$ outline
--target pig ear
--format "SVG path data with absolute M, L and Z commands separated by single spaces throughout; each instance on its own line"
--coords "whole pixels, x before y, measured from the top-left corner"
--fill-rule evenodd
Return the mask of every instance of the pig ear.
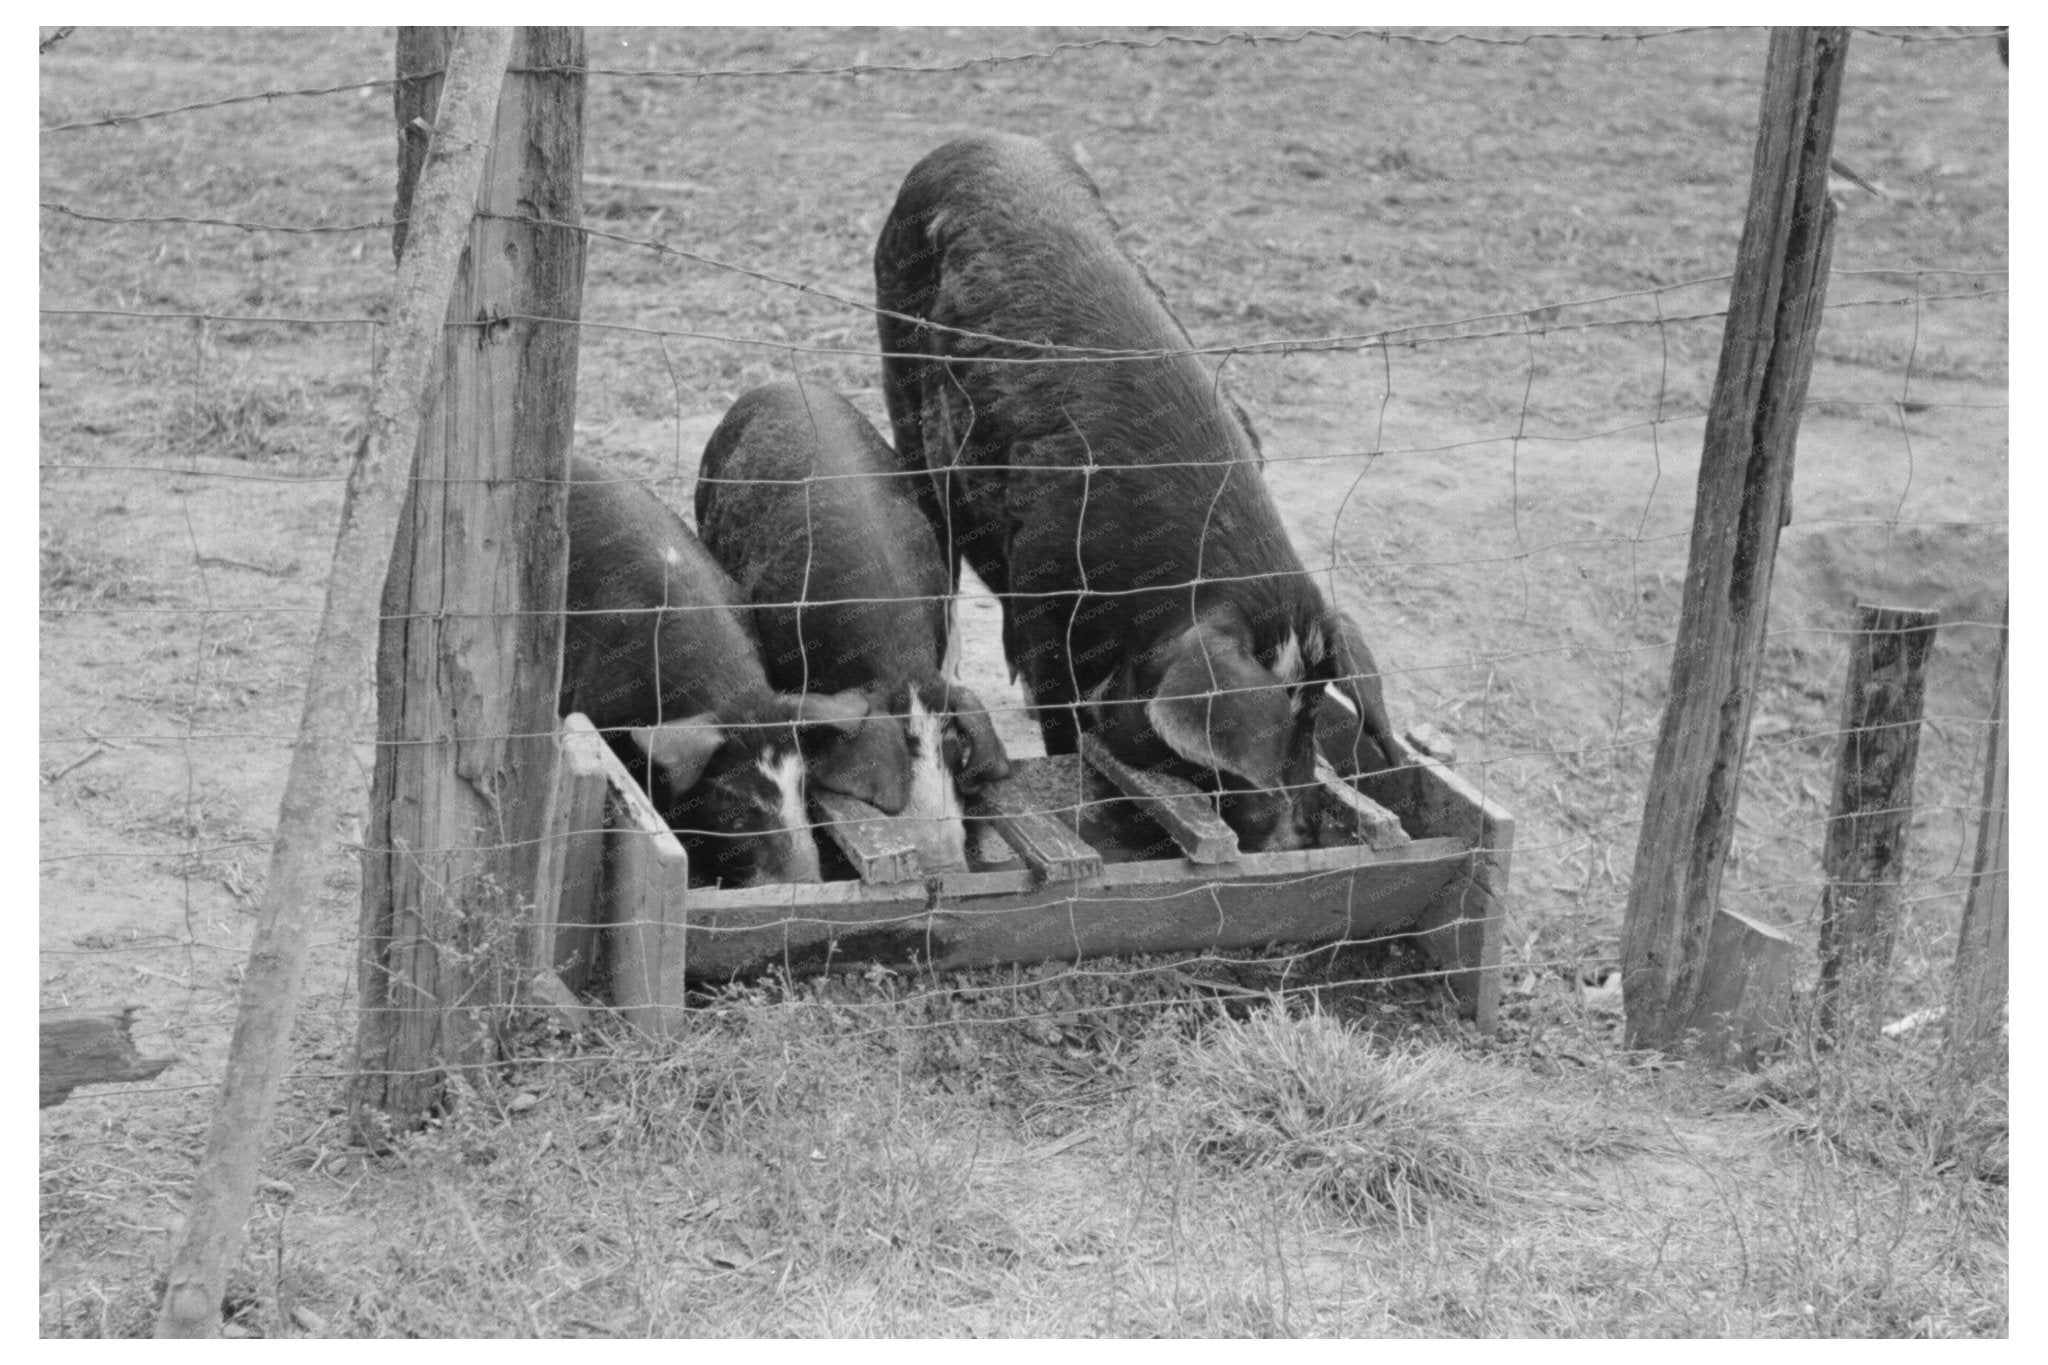
M 940 706 L 947 715 L 948 763 L 962 789 L 971 793 L 1009 776 L 1010 766 L 1006 752 L 983 703 L 970 689 L 956 683 L 947 683 Z
M 1317 710 L 1317 745 L 1342 775 L 1370 772 L 1392 766 L 1391 726 L 1385 709 L 1379 669 L 1359 627 L 1348 613 L 1339 613 L 1340 628 L 1334 651 L 1335 676 L 1326 687 L 1326 695 L 1337 704 Z
M 908 803 L 912 762 L 902 724 L 896 717 L 884 714 L 853 722 L 853 733 L 835 736 L 807 761 L 808 781 L 824 789 L 855 797 L 891 815 L 900 813 Z
M 724 735 L 713 712 L 654 727 L 635 727 L 630 730 L 631 737 L 653 766 L 660 769 L 673 790 L 684 791 L 696 784 L 712 756 L 723 742 Z
M 1278 788 L 1283 782 L 1282 763 L 1293 716 L 1285 688 L 1255 658 L 1238 635 L 1200 621 L 1186 630 L 1165 652 L 1162 680 L 1144 712 L 1154 731 L 1176 754 L 1188 761 L 1235 774 L 1263 788 Z
M 869 701 L 862 691 L 853 689 L 836 693 L 806 693 L 796 700 L 790 716 L 798 725 L 808 727 L 817 726 L 828 727 L 843 735 L 852 735 L 861 728 L 861 723 L 869 714 Z

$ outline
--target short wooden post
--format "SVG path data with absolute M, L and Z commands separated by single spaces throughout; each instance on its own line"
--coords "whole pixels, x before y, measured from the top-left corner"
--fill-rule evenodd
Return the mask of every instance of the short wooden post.
M 1947 1026 L 1947 1051 L 1954 1074 L 1967 1083 L 1985 1071 L 2002 1050 L 1997 1046 L 2007 1004 L 2009 960 L 2008 927 L 2009 849 L 2008 841 L 2009 691 L 2007 667 L 2008 632 L 2002 620 L 1978 842 L 1961 926 Z
M 519 935 L 535 903 L 540 849 L 551 828 L 566 559 L 564 509 L 573 420 L 583 257 L 581 233 L 519 219 L 579 222 L 583 83 L 579 72 L 525 69 L 582 66 L 582 32 L 565 28 L 518 29 L 441 355 L 442 381 L 422 428 L 411 493 L 387 580 L 378 664 L 379 726 L 363 889 L 360 1013 L 353 1109 L 359 1124 L 374 1109 L 401 1126 L 420 1120 L 439 1097 L 443 1068 L 476 1066 L 489 1058 L 491 1023 L 514 1001 L 521 970 Z M 437 81 L 422 76 L 395 87 L 401 155 L 399 218 L 405 219 L 422 132 L 436 126 Z M 402 76 L 443 67 L 446 29 L 400 29 L 397 64 Z
M 1845 690 L 1832 805 L 1822 864 L 1828 883 L 1823 895 L 1819 935 L 1818 1024 L 1823 1037 L 1837 1039 L 1871 1035 L 1883 1009 L 1913 804 L 1913 788 L 1925 694 L 1925 667 L 1940 615 L 1936 611 L 1859 605 L 1859 632 L 1853 641 Z
M 1709 984 L 1721 874 L 1732 836 L 1779 532 L 1789 515 L 1794 448 L 1827 284 L 1833 213 L 1826 184 L 1848 39 L 1847 29 L 1778 28 L 1771 35 L 1746 221 L 1738 254 L 1716 383 L 1707 421 L 1690 555 L 1667 704 L 1652 770 L 1624 930 L 1624 991 L 1630 1047 L 1677 1049 L 1693 1034 L 1731 1035 L 1697 1014 L 1702 999 L 1728 1000 Z M 1754 982 L 1779 979 L 1746 962 L 1729 966 Z
M 294 1023 L 301 970 L 331 851 L 341 794 L 354 776 L 352 748 L 373 653 L 377 577 L 389 562 L 412 446 L 417 438 L 451 293 L 459 247 L 482 167 L 481 151 L 511 49 L 509 29 L 464 29 L 447 61 L 447 109 L 420 181 L 413 231 L 414 250 L 399 263 L 387 342 L 374 376 L 368 430 L 351 470 L 320 625 L 314 641 L 300 729 L 280 808 L 272 861 L 242 983 L 229 1058 L 185 1220 L 174 1242 L 156 1329 L 158 1337 L 217 1337 L 229 1265 L 239 1254 Z

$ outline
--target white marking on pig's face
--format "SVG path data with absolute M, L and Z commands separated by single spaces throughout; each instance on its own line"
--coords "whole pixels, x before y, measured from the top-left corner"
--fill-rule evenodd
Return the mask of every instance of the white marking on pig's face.
M 1318 666 L 1323 663 L 1329 652 L 1328 643 L 1321 622 L 1311 622 L 1305 641 L 1304 651 L 1307 662 L 1310 667 Z
M 766 860 L 756 860 L 764 865 L 761 873 L 748 884 L 762 884 L 771 880 L 819 882 L 821 875 L 816 844 L 810 830 L 806 808 L 803 759 L 795 750 L 778 754 L 772 746 L 763 746 L 757 759 L 756 767 L 775 787 L 778 793 L 777 828 L 773 837 L 788 840 L 789 848 L 784 876 L 775 879 L 767 875 Z
M 1271 671 L 1284 686 L 1295 687 L 1302 681 L 1305 671 L 1301 641 L 1291 628 L 1278 648 Z
M 669 546 L 664 548 L 663 557 L 668 566 L 672 568 L 680 568 L 682 561 L 678 547 Z
M 1344 711 L 1354 719 L 1360 718 L 1361 713 L 1357 704 L 1345 688 L 1325 684 L 1322 695 L 1327 699 L 1334 702 Z
M 963 812 L 956 787 L 944 759 L 944 716 L 929 712 L 913 689 L 904 723 L 912 754 L 910 793 L 900 819 L 909 822 L 909 832 L 916 844 L 923 865 L 928 872 L 967 867 Z
M 1305 651 L 1300 638 L 1291 628 L 1277 650 L 1271 672 L 1286 690 L 1290 712 L 1298 715 L 1311 696 L 1312 688 L 1301 686 L 1307 668 L 1305 653 L 1310 656 L 1308 662 L 1320 662 L 1319 637 L 1312 631 L 1308 643 L 1310 648 Z

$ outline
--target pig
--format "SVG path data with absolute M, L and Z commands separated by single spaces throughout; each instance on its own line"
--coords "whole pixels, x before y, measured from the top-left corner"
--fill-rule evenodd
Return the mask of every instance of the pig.
M 949 576 L 935 536 L 888 444 L 842 396 L 821 389 L 783 382 L 754 389 L 739 397 L 708 441 L 700 466 L 694 507 L 703 543 L 747 599 L 770 685 L 788 692 L 846 692 L 864 697 L 872 718 L 855 742 L 874 764 L 841 788 L 905 819 L 927 871 L 967 866 L 964 807 L 989 783 L 1008 775 L 1008 759 L 980 699 L 941 671 L 949 637 Z M 877 779 L 908 765 L 907 789 Z
M 1301 565 L 1262 477 L 1262 456 L 1246 416 L 1197 357 L 1158 289 L 1121 247 L 1094 185 L 1073 159 L 1033 139 L 991 132 L 946 143 L 912 168 L 879 235 L 875 263 L 885 397 L 901 468 L 925 476 L 917 495 L 956 577 L 963 558 L 1002 601 L 1004 653 L 1025 687 L 1048 753 L 1073 753 L 1086 729 L 1126 763 L 1172 772 L 1215 794 L 1220 814 L 1250 851 L 1314 846 L 1322 808 L 1314 766 L 1318 708 L 1338 681 L 1356 676 L 1338 618 Z M 1337 706 L 1362 711 L 1355 683 L 1336 686 Z M 1103 361 L 1087 355 L 1100 350 L 1149 353 Z
M 567 503 L 569 563 L 559 710 L 584 713 L 636 775 L 689 853 L 692 883 L 734 886 L 820 881 L 819 854 L 806 812 L 806 780 L 816 772 L 831 773 L 850 756 L 840 751 L 867 718 L 868 704 L 858 692 L 789 696 L 770 687 L 733 583 L 681 519 L 648 489 L 587 458 L 575 458 Z

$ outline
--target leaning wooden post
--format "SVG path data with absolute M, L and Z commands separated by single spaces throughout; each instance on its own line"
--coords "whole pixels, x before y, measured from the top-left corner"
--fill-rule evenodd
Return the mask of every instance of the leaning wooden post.
M 1754 1058 L 1789 998 L 1790 943 L 1774 930 L 1718 910 L 1720 879 L 1733 831 L 1779 531 L 1789 517 L 1793 455 L 1830 262 L 1832 213 L 1827 184 L 1834 121 L 1848 42 L 1847 29 L 1779 28 L 1771 34 L 1749 200 L 1705 435 L 1689 564 L 1666 709 L 1651 775 L 1624 932 L 1624 991 L 1629 1046 L 1675 1049 L 1693 1035 L 1706 1056 Z
M 338 807 L 356 772 L 351 748 L 373 656 L 379 579 L 388 565 L 414 443 L 422 421 L 428 377 L 440 345 L 458 257 L 481 173 L 485 143 L 510 50 L 509 29 L 464 29 L 448 57 L 446 99 L 415 200 L 412 249 L 399 264 L 386 346 L 374 377 L 369 429 L 350 473 L 321 622 L 314 644 L 301 725 L 283 796 L 272 859 L 243 981 L 227 1067 L 182 1230 L 176 1239 L 156 1329 L 158 1336 L 217 1336 L 229 1265 L 238 1257 L 291 1034 L 308 932 L 320 902 Z
M 1832 807 L 1824 845 L 1823 868 L 1829 883 L 1823 893 L 1819 938 L 1818 1025 L 1823 1038 L 1868 1037 L 1883 1009 L 1912 811 L 1914 778 L 1924 705 L 1926 660 L 1935 638 L 1938 611 L 1859 605 L 1859 632 L 1853 641 L 1845 692 Z
M 553 791 L 566 555 L 564 509 L 573 420 L 584 242 L 572 225 L 580 221 L 582 77 L 582 61 L 580 29 L 519 28 L 442 350 L 442 383 L 419 440 L 412 490 L 386 586 L 378 665 L 379 726 L 363 878 L 360 1029 L 352 1107 L 358 1125 L 416 1123 L 439 1098 L 445 1069 L 475 1067 L 489 1060 L 492 1023 L 512 1001 L 524 954 L 518 939 L 536 896 L 536 874 Z M 401 150 L 399 217 L 406 220 L 420 128 L 439 124 L 432 78 L 401 80 L 395 98 Z M 397 63 L 401 75 L 441 68 L 447 30 L 400 29 Z M 403 257 L 413 249 L 402 233 L 394 245 Z
M 1998 1041 L 2007 1003 L 2009 959 L 2008 932 L 2009 850 L 2008 842 L 2009 690 L 2007 668 L 2008 610 L 2002 616 L 1979 836 L 1960 932 L 1945 1042 L 1952 1073 L 1967 1084 L 1982 1075 L 1999 1052 Z

